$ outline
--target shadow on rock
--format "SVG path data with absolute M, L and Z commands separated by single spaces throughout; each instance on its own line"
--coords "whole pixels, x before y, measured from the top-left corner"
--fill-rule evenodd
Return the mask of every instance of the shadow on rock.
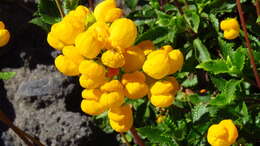
M 15 118 L 15 114 L 14 109 L 12 105 L 6 97 L 6 90 L 4 88 L 4 84 L 2 80 L 0 80 L 0 108 L 5 115 L 13 122 Z M 2 132 L 6 131 L 10 128 L 8 127 L 1 122 L 0 123 L 0 145 L 3 146 L 4 144 L 4 143 L 1 137 L 2 136 Z

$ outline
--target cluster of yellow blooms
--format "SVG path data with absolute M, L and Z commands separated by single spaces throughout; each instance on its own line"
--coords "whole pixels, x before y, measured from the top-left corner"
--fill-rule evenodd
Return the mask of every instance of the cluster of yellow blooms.
M 239 24 L 236 18 L 228 18 L 228 19 L 221 21 L 220 26 L 220 27 L 224 32 L 224 38 L 229 39 L 227 40 L 231 40 L 237 38 L 239 36 L 239 32 L 240 28 Z
M 234 144 L 238 136 L 238 132 L 236 127 L 233 123 L 232 120 L 222 120 L 219 124 L 215 124 L 211 126 L 210 127 L 208 130 L 207 139 L 209 143 L 213 146 L 229 146 L 233 144 Z
M 2 47 L 6 45 L 9 41 L 10 37 L 10 34 L 8 30 L 4 28 L 6 27 L 5 26 L 3 22 L 1 20 L 0 23 L 0 47 Z
M 52 47 L 63 52 L 55 60 L 55 65 L 59 71 L 68 76 L 80 76 L 79 80 L 80 84 L 84 89 L 82 93 L 83 99 L 81 105 L 82 112 L 92 115 L 97 115 L 107 111 L 111 127 L 118 132 L 126 132 L 133 126 L 133 118 L 131 106 L 125 103 L 125 97 L 132 99 L 139 99 L 148 96 L 154 106 L 159 107 L 167 107 L 173 104 L 175 94 L 179 88 L 178 83 L 175 78 L 169 76 L 182 68 L 184 58 L 180 50 L 174 49 L 168 45 L 156 50 L 152 41 L 146 40 L 134 46 L 137 35 L 137 28 L 135 24 L 132 20 L 122 17 L 123 13 L 121 9 L 117 8 L 115 0 L 105 0 L 97 5 L 93 12 L 83 6 L 79 6 L 74 10 L 70 11 L 59 23 L 52 25 L 51 30 L 48 35 L 47 41 Z

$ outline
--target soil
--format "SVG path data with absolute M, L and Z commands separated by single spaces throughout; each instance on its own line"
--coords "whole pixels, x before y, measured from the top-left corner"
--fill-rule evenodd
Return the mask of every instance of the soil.
M 11 34 L 11 40 L 7 46 L 0 48 L 0 71 L 11 71 L 16 72 L 16 76 L 10 80 L 0 81 L 0 108 L 11 120 L 14 124 L 29 134 L 40 140 L 44 145 L 53 146 L 71 146 L 69 145 L 77 146 L 84 145 L 86 146 L 119 145 L 116 139 L 117 133 L 107 134 L 97 127 L 93 121 L 92 118 L 81 112 L 80 107 L 82 89 L 79 85 L 77 78 L 66 77 L 57 71 L 53 64 L 57 52 L 48 45 L 46 41 L 46 37 L 47 33 L 37 26 L 27 23 L 33 18 L 33 14 L 36 9 L 36 5 L 34 0 L 1 0 L 0 5 L 0 21 L 4 21 Z M 20 146 L 25 145 L 13 131 L 0 122 L 0 146 Z

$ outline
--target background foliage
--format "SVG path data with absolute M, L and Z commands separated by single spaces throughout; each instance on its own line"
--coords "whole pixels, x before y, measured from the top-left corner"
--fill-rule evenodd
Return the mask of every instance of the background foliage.
M 139 133 L 148 145 L 208 145 L 206 138 L 207 131 L 210 125 L 215 124 L 224 119 L 232 119 L 236 125 L 239 131 L 239 137 L 235 145 L 257 145 L 260 141 L 260 90 L 256 87 L 254 78 L 245 46 L 244 35 L 241 29 L 240 37 L 231 41 L 223 39 L 223 33 L 219 27 L 220 21 L 230 17 L 239 17 L 234 0 L 169 0 L 163 4 L 156 0 L 123 0 L 124 9 L 127 10 L 127 17 L 135 21 L 138 27 L 139 35 L 136 43 L 146 40 L 152 40 L 157 47 L 168 44 L 179 49 L 185 54 L 185 63 L 181 72 L 174 74 L 183 88 L 178 92 L 174 105 L 166 109 L 156 108 L 152 106 L 147 98 L 136 100 L 128 100 L 127 102 L 133 104 L 134 109 L 135 125 Z M 257 67 L 258 72 L 260 72 L 260 28 L 255 10 L 254 0 L 241 0 L 242 6 L 245 13 L 247 27 Z M 50 28 L 50 25 L 60 20 L 59 13 L 54 1 L 50 0 L 40 0 L 37 12 L 31 22 L 40 26 L 48 32 Z M 108 133 L 113 132 L 108 123 L 106 113 L 94 118 L 101 128 Z M 79 4 L 86 4 L 86 1 L 74 0 L 64 0 L 62 4 L 65 13 L 74 8 Z M 163 122 L 157 124 L 156 119 L 160 116 L 166 116 Z M 133 141 L 131 137 L 128 133 L 126 136 L 129 141 Z

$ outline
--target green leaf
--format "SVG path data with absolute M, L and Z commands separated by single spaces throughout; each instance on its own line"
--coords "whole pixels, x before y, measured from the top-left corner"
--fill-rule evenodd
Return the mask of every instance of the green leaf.
M 224 91 L 225 87 L 225 85 L 227 81 L 221 78 L 219 78 L 211 77 L 211 79 L 213 83 L 220 91 Z
M 16 74 L 16 72 L 0 72 L 0 79 L 5 80 L 7 80 L 13 78 Z
M 198 50 L 199 54 L 199 61 L 202 62 L 203 62 L 211 60 L 210 53 L 209 53 L 207 48 L 206 47 L 201 41 L 198 37 L 197 40 L 196 38 L 193 42 L 194 49 L 195 48 Z
M 30 23 L 34 24 L 40 27 L 46 31 L 48 32 L 50 29 L 50 25 L 45 23 L 44 22 L 42 19 L 43 18 L 37 17 L 35 19 L 34 17 L 31 21 L 30 19 Z
M 141 41 L 148 40 L 154 40 L 159 38 L 162 37 L 168 33 L 168 29 L 163 27 L 155 27 L 151 29 L 146 32 L 142 33 L 144 34 L 139 35 L 139 37 L 136 42 L 136 44 L 140 43 Z
M 153 126 L 146 126 L 148 127 L 137 128 L 137 130 L 141 135 L 145 137 L 150 141 L 154 143 L 168 143 L 168 144 L 172 143 L 172 139 L 170 137 L 164 136 L 161 134 L 165 131 L 163 131 L 157 127 Z
M 227 58 L 227 56 L 231 55 L 232 52 L 235 44 L 233 43 L 228 43 L 219 37 L 218 36 L 218 40 L 221 51 L 222 54 L 225 59 Z
M 202 104 L 195 106 L 192 110 L 192 117 L 193 123 L 194 123 L 199 120 L 200 120 L 201 117 L 208 112 L 208 110 L 207 105 L 203 104 Z
M 210 20 L 213 25 L 213 26 L 217 33 L 218 31 L 219 33 L 219 22 L 217 18 L 214 14 L 210 14 L 209 16 Z
M 223 106 L 230 104 L 236 99 L 236 95 L 237 87 L 240 85 L 241 81 L 242 80 L 236 80 L 232 79 L 232 80 L 227 81 L 224 88 L 222 92 L 214 99 L 213 99 L 211 103 L 212 105 Z
M 256 23 L 260 23 L 260 16 L 258 16 Z
M 248 111 L 247 104 L 246 106 L 245 102 L 243 102 L 241 110 L 241 112 L 240 112 L 242 116 L 242 121 L 244 125 L 245 123 L 246 125 L 247 121 L 249 121 L 250 117 Z
M 230 63 L 232 63 L 228 65 L 230 66 L 229 68 L 229 72 L 231 73 L 240 74 L 242 71 L 244 67 L 245 62 L 246 54 L 245 48 L 241 48 L 237 49 L 238 50 L 232 52 L 230 55 Z M 229 55 L 228 58 L 226 59 L 229 59 Z
M 192 75 L 190 76 L 186 79 L 186 80 L 182 82 L 182 86 L 185 87 L 190 87 L 194 86 L 198 84 L 198 80 L 197 75 Z
M 76 9 L 76 8 L 79 4 L 79 0 L 63 0 L 62 3 L 65 14 L 66 14 L 70 11 Z
M 52 24 L 56 23 L 60 21 L 60 15 L 57 7 L 54 1 L 48 0 L 39 0 L 38 9 L 39 14 L 43 22 L 47 23 L 48 24 Z
M 209 60 L 211 61 L 207 61 L 202 63 L 195 67 L 197 68 L 204 69 L 206 71 L 212 72 L 214 74 L 226 73 L 230 70 L 229 69 L 225 61 L 223 60 Z
M 125 0 L 126 5 L 130 8 L 130 9 L 135 10 L 136 7 L 139 0 Z
M 200 18 L 196 11 L 192 10 L 186 10 L 184 15 L 187 22 L 195 33 L 198 33 L 198 30 L 200 22 Z

